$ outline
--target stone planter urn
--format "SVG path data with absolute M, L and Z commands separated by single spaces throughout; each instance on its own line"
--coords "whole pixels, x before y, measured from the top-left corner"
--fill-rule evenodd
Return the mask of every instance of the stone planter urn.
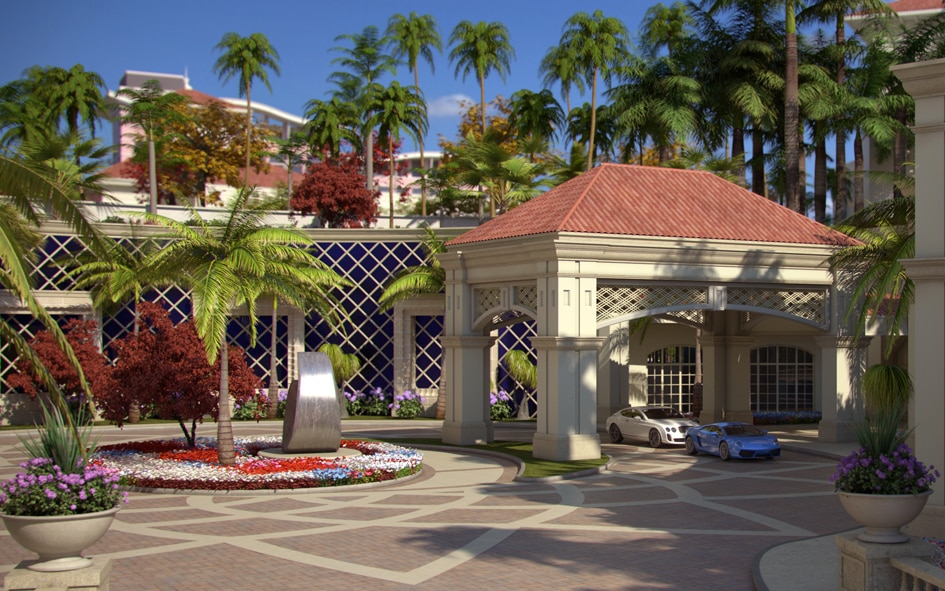
M 4 524 L 11 537 L 20 545 L 38 555 L 38 561 L 26 567 L 31 570 L 43 572 L 54 572 L 80 569 L 92 565 L 92 560 L 81 555 L 82 551 L 96 543 L 107 531 L 120 507 L 116 507 L 107 510 L 93 513 L 59 516 L 25 516 L 0 514 Z
M 918 495 L 906 494 L 898 495 L 866 494 L 838 492 L 839 498 L 843 507 L 852 518 L 867 529 L 857 536 L 861 541 L 886 544 L 907 542 L 911 538 L 899 529 L 914 520 L 922 511 L 932 491 L 927 491 Z

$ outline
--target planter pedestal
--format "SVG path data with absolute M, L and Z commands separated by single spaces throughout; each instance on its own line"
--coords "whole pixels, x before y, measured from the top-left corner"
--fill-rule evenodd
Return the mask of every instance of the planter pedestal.
M 22 562 L 13 570 L 6 574 L 3 580 L 3 591 L 31 591 L 38 590 L 61 591 L 80 589 L 84 591 L 109 591 L 109 578 L 111 567 L 111 558 L 93 557 L 89 567 L 71 571 L 53 572 L 38 572 L 27 568 L 36 561 L 28 560 Z

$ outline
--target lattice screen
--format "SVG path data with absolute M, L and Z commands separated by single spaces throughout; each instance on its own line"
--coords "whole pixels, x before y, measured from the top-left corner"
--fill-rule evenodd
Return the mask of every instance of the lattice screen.
M 532 363 L 537 363 L 537 355 L 529 340 L 537 335 L 535 322 L 531 320 L 521 322 L 499 329 L 499 337 L 497 341 L 499 361 L 497 373 L 497 386 L 511 394 L 519 407 L 525 405 L 527 417 L 532 418 L 537 416 L 538 403 L 536 391 L 523 386 L 509 374 L 502 362 L 502 358 L 509 350 L 518 349 L 527 352 Z
M 344 345 L 345 351 L 357 354 L 362 360 L 362 370 L 348 383 L 351 388 L 362 389 L 379 387 L 387 391 L 392 390 L 393 324 L 391 313 L 378 313 L 377 301 L 384 283 L 393 272 L 403 267 L 421 264 L 425 258 L 420 242 L 332 242 L 322 241 L 310 247 L 314 255 L 330 265 L 333 269 L 353 282 L 355 286 L 339 294 L 340 303 L 348 316 L 342 330 L 348 340 L 335 336 L 322 319 L 315 316 L 308 317 L 305 334 L 306 348 L 313 351 L 326 341 Z M 64 272 L 57 262 L 82 249 L 82 243 L 75 237 L 51 235 L 33 268 L 37 289 L 66 290 L 73 286 L 63 280 Z M 268 383 L 271 316 L 263 308 L 258 312 L 257 345 L 247 352 L 248 361 L 264 382 Z M 177 322 L 189 317 L 191 309 L 189 295 L 179 288 L 171 287 L 146 293 L 143 299 L 159 302 L 170 310 L 172 319 Z M 132 304 L 128 304 L 120 309 L 104 313 L 102 319 L 103 344 L 106 348 L 113 341 L 133 329 L 134 317 Z M 277 328 L 278 378 L 286 384 L 287 327 L 285 317 L 281 316 Z M 438 354 L 438 337 L 435 345 L 428 341 L 422 356 L 418 361 L 418 371 L 430 381 L 438 380 L 439 366 L 432 368 L 427 366 Z M 5 315 L 5 319 L 29 339 L 42 328 L 28 316 Z M 244 348 L 248 345 L 247 317 L 235 317 L 228 327 L 229 337 Z M 0 343 L 0 382 L 6 390 L 4 378 L 15 359 L 10 347 Z M 431 334 L 439 334 L 432 321 L 423 330 Z M 121 239 L 129 246 L 128 239 Z
M 790 290 L 747 288 L 732 287 L 727 290 L 728 304 L 750 307 L 756 307 L 776 310 L 812 321 L 822 326 L 827 326 L 827 292 L 823 290 Z
M 702 305 L 708 302 L 708 288 L 700 287 L 669 286 L 637 287 L 599 286 L 597 293 L 597 318 L 599 322 L 641 311 L 667 308 L 686 305 Z
M 415 349 L 414 353 L 416 366 L 415 382 L 417 388 L 438 388 L 441 375 L 441 364 L 442 354 L 441 337 L 443 330 L 443 322 L 441 316 L 414 316 L 414 339 Z

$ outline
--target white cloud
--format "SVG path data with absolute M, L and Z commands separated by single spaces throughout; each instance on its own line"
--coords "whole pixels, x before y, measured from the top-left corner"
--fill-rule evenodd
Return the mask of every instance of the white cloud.
M 472 98 L 463 94 L 452 94 L 439 97 L 427 103 L 428 117 L 432 118 L 439 117 L 455 117 L 459 115 L 461 111 L 461 101 L 474 102 Z

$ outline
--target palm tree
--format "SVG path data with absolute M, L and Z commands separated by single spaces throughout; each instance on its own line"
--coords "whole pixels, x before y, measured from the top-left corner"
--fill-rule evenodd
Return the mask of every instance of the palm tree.
M 372 95 L 384 88 L 378 83 L 384 74 L 396 75 L 397 61 L 384 51 L 389 43 L 387 37 L 381 37 L 376 26 L 368 26 L 359 34 L 348 34 L 336 36 L 335 41 L 351 41 L 352 47 L 334 47 L 330 50 L 343 54 L 332 60 L 333 64 L 337 63 L 348 70 L 333 72 L 328 79 L 339 86 L 340 95 L 336 93 L 339 98 L 346 98 L 355 102 L 358 119 L 362 122 L 360 132 L 366 169 L 366 185 L 369 192 L 374 190 L 373 149 L 373 113 L 368 107 L 372 102 Z
M 130 88 L 121 88 L 116 95 L 120 97 L 126 97 L 131 100 L 130 105 L 124 107 L 124 114 L 121 121 L 137 125 L 145 135 L 148 145 L 149 179 L 150 192 L 149 213 L 157 213 L 157 184 L 156 155 L 154 137 L 156 131 L 160 132 L 164 122 L 180 116 L 180 111 L 172 107 L 185 103 L 188 99 L 174 92 L 164 93 L 159 82 L 155 80 L 147 80 L 140 89 Z
M 232 465 L 235 461 L 229 401 L 227 327 L 234 306 L 245 305 L 249 321 L 251 343 L 255 344 L 257 319 L 256 300 L 260 294 L 274 294 L 303 308 L 308 300 L 301 297 L 299 286 L 319 294 L 325 292 L 325 282 L 332 273 L 314 266 L 309 268 L 310 254 L 296 246 L 310 241 L 300 230 L 265 227 L 265 212 L 245 208 L 252 191 L 244 188 L 230 205 L 225 226 L 220 230 L 201 218 L 195 210 L 190 211 L 192 226 L 163 216 L 145 213 L 138 216 L 148 222 L 164 227 L 168 238 L 173 238 L 166 248 L 156 252 L 151 260 L 154 280 L 172 282 L 190 288 L 193 300 L 193 314 L 196 328 L 204 344 L 208 361 L 213 365 L 219 356 L 221 370 L 218 411 L 218 456 L 221 464 Z
M 358 144 L 358 133 L 354 130 L 359 124 L 358 115 L 352 103 L 344 102 L 337 96 L 327 101 L 313 99 L 306 104 L 305 116 L 308 120 L 302 130 L 306 135 L 309 147 L 313 154 L 326 151 L 330 157 L 337 158 L 340 153 L 343 139 Z
M 435 71 L 432 49 L 442 52 L 442 40 L 440 36 L 435 18 L 431 15 L 419 16 L 412 11 L 408 17 L 398 14 L 393 15 L 389 20 L 386 33 L 395 59 L 406 59 L 409 70 L 414 73 L 414 86 L 419 90 L 418 61 L 421 56 L 430 66 L 431 72 Z M 425 184 L 421 183 L 421 216 L 427 216 L 426 203 L 427 194 Z M 422 181 L 424 162 L 424 146 L 423 139 L 425 132 L 417 138 L 420 156 Z
M 543 167 L 518 157 L 491 134 L 480 140 L 470 133 L 459 147 L 455 156 L 458 172 L 457 179 L 461 185 L 480 187 L 490 199 L 490 207 L 492 211 L 501 213 L 534 197 L 546 183 L 539 179 L 543 171 Z M 479 191 L 465 191 L 470 195 L 477 195 Z
M 596 115 L 597 111 L 597 85 L 599 76 L 609 82 L 611 69 L 621 60 L 625 58 L 628 52 L 627 28 L 622 21 L 613 17 L 604 17 L 602 10 L 595 10 L 593 14 L 579 12 L 571 16 L 566 22 L 560 45 L 570 47 L 589 78 L 591 89 L 591 118 L 588 142 L 588 156 L 586 170 L 590 170 L 593 166 L 595 147 Z
M 394 143 L 400 136 L 401 130 L 417 140 L 429 128 L 425 104 L 416 87 L 403 87 L 395 80 L 387 88 L 372 98 L 371 110 L 376 112 L 376 119 L 380 127 L 380 137 L 386 137 L 388 146 L 390 227 L 394 228 L 394 174 L 395 170 Z
M 246 157 L 245 184 L 249 186 L 252 129 L 251 92 L 253 81 L 257 79 L 263 82 L 271 93 L 271 88 L 267 70 L 272 70 L 275 74 L 280 75 L 279 54 L 263 33 L 254 33 L 247 37 L 243 37 L 233 32 L 227 32 L 214 49 L 223 52 L 212 68 L 225 83 L 236 74 L 239 80 L 239 96 L 246 96 Z
M 450 50 L 449 57 L 450 63 L 456 63 L 455 76 L 462 74 L 463 81 L 469 73 L 475 73 L 480 89 L 481 134 L 486 135 L 485 97 L 485 78 L 492 72 L 497 73 L 504 82 L 510 69 L 510 63 L 515 57 L 515 52 L 510 43 L 509 32 L 506 26 L 500 22 L 487 23 L 483 21 L 475 23 L 463 19 L 453 30 L 449 39 Z
M 551 47 L 543 58 L 539 68 L 539 74 L 543 75 L 543 88 L 549 88 L 555 83 L 560 84 L 562 96 L 566 102 L 565 108 L 567 113 L 571 112 L 571 106 L 570 91 L 573 85 L 582 94 L 586 88 L 578 66 L 577 57 L 570 47 L 559 45 Z
M 663 47 L 667 48 L 668 57 L 672 59 L 675 48 L 689 37 L 689 28 L 695 23 L 685 5 L 677 1 L 669 7 L 661 3 L 651 6 L 645 13 L 641 27 L 641 40 L 651 57 L 656 57 L 659 48 Z
M 838 225 L 837 229 L 860 241 L 864 244 L 843 248 L 827 260 L 833 269 L 839 269 L 840 285 L 850 289 L 853 295 L 846 316 L 856 315 L 856 335 L 864 334 L 867 321 L 874 314 L 885 311 L 887 340 L 884 355 L 889 357 L 906 322 L 911 304 L 914 299 L 914 282 L 909 278 L 901 264 L 900 260 L 915 258 L 915 199 L 910 195 L 871 203 Z
M 516 130 L 518 138 L 538 138 L 546 142 L 551 141 L 565 124 L 565 113 L 548 88 L 536 93 L 524 88 L 514 93 L 510 98 L 510 105 L 509 126 Z
M 423 227 L 425 234 L 422 244 L 425 256 L 422 264 L 404 268 L 394 273 L 385 284 L 379 300 L 379 312 L 385 312 L 392 309 L 396 304 L 421 294 L 441 294 L 445 292 L 446 275 L 436 255 L 446 252 L 445 242 L 437 236 L 434 230 L 425 223 Z M 436 419 L 445 418 L 445 367 L 442 362 L 442 351 L 440 364 L 441 370 L 436 409 Z
M 80 63 L 67 70 L 58 67 L 44 68 L 34 67 L 28 72 L 33 84 L 34 97 L 46 110 L 46 118 L 50 125 L 49 129 L 58 131 L 60 118 L 65 120 L 66 130 L 69 134 L 78 134 L 80 120 L 88 126 L 92 137 L 95 137 L 95 127 L 99 117 L 106 111 L 101 89 L 106 87 L 99 73 L 86 71 Z
M 33 262 L 35 255 L 32 251 L 42 243 L 42 235 L 36 231 L 48 211 L 73 228 L 88 249 L 100 253 L 105 251 L 107 242 L 97 229 L 85 218 L 80 208 L 70 197 L 69 189 L 50 179 L 50 172 L 41 164 L 0 155 L 0 193 L 8 198 L 0 201 L 0 285 L 25 305 L 51 335 L 77 373 L 90 410 L 94 414 L 93 396 L 75 353 L 56 321 L 35 298 L 32 292 L 32 270 L 29 263 Z M 76 441 L 82 441 L 57 383 L 19 332 L 0 316 L 0 336 L 14 348 L 18 355 L 28 360 L 35 369 L 65 420 Z

